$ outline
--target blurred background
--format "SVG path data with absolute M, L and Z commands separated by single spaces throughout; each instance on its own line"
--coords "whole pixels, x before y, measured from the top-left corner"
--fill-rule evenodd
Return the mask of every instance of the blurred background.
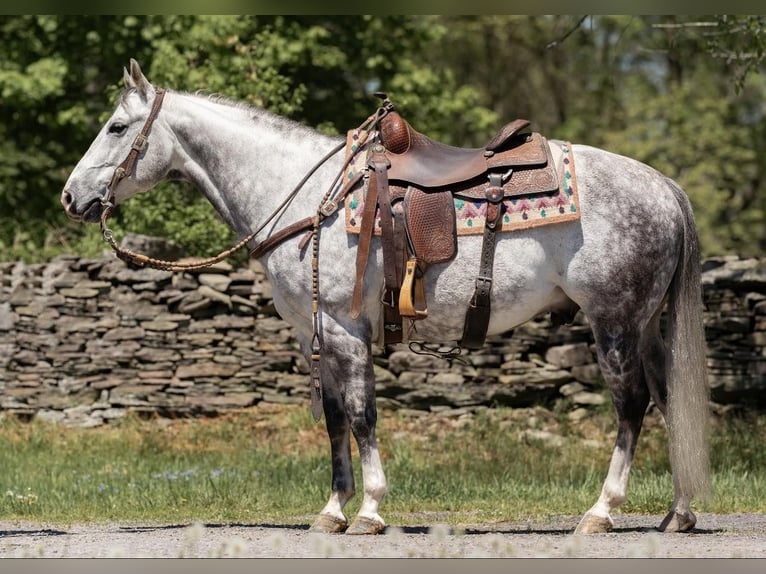
M 99 254 L 104 246 L 96 228 L 67 221 L 58 198 L 69 173 L 113 109 L 122 86 L 122 69 L 135 57 L 152 83 L 171 89 L 217 93 L 288 116 L 324 132 L 340 134 L 360 124 L 379 104 L 372 92 L 384 90 L 416 129 L 453 145 L 477 146 L 487 141 L 504 122 L 524 117 L 546 136 L 602 147 L 644 161 L 680 182 L 693 202 L 705 257 L 724 254 L 761 255 L 766 247 L 766 142 L 764 60 L 766 49 L 766 17 L 762 16 L 502 15 L 464 16 L 209 16 L 205 15 L 71 16 L 0 16 L 0 261 L 43 261 L 62 253 Z M 179 243 L 192 255 L 203 255 L 228 247 L 234 238 L 196 191 L 175 182 L 120 207 L 114 230 L 166 237 Z

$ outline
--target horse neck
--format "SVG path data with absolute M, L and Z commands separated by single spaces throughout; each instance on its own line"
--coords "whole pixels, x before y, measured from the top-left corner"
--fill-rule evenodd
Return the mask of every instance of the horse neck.
M 218 102 L 204 97 L 174 93 L 167 109 L 168 122 L 177 141 L 174 166 L 202 192 L 226 222 L 241 236 L 249 234 L 274 212 L 304 175 L 318 163 L 340 140 L 325 136 L 295 122 L 255 108 Z M 284 214 L 285 225 L 316 212 L 321 196 L 341 166 L 342 154 L 337 154 L 312 177 Z M 277 220 L 273 227 L 284 226 Z

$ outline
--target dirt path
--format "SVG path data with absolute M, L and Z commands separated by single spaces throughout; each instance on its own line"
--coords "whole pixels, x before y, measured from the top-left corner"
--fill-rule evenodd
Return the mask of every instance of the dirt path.
M 698 529 L 688 534 L 663 534 L 654 530 L 662 516 L 617 515 L 614 533 L 577 538 L 571 534 L 577 522 L 577 517 L 559 517 L 543 523 L 502 523 L 466 526 L 460 529 L 452 529 L 425 518 L 423 526 L 399 528 L 390 526 L 382 536 L 370 537 L 311 534 L 302 526 L 255 524 L 212 525 L 192 524 L 163 525 L 110 523 L 61 525 L 0 521 L 0 557 L 91 558 L 124 557 L 243 557 L 281 558 L 288 557 L 565 557 L 649 557 L 766 558 L 766 515 L 755 514 L 699 515 Z

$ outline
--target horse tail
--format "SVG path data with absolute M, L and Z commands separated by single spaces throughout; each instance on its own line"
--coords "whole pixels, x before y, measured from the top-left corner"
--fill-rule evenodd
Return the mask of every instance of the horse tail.
M 669 453 L 676 495 L 688 496 L 690 500 L 696 496 L 706 497 L 710 494 L 709 444 L 709 390 L 706 367 L 706 346 L 702 313 L 703 308 L 701 286 L 700 251 L 693 212 L 688 197 L 673 181 L 672 189 L 682 212 L 683 226 L 683 244 L 678 263 L 669 289 L 668 308 L 666 368 L 667 392 L 667 422 L 669 438 Z

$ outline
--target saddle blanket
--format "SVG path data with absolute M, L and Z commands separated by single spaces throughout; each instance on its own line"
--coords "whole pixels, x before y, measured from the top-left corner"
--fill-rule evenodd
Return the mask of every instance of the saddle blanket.
M 580 215 L 574 160 L 570 142 L 560 142 L 562 157 L 559 167 L 559 190 L 547 193 L 539 193 L 507 198 L 503 201 L 503 214 L 501 232 L 507 232 L 551 224 L 567 222 L 579 219 Z M 483 234 L 487 208 L 486 200 L 476 200 L 454 197 L 454 201 L 458 235 Z M 374 140 L 375 133 L 363 134 L 353 130 L 348 133 L 346 152 L 354 156 L 346 172 L 346 181 L 351 180 L 358 171 L 367 169 L 366 143 Z M 360 185 L 345 197 L 345 221 L 347 233 L 359 234 L 366 191 L 366 185 Z M 380 235 L 380 223 L 378 214 L 375 225 L 375 234 Z M 366 144 L 359 145 L 362 140 Z

